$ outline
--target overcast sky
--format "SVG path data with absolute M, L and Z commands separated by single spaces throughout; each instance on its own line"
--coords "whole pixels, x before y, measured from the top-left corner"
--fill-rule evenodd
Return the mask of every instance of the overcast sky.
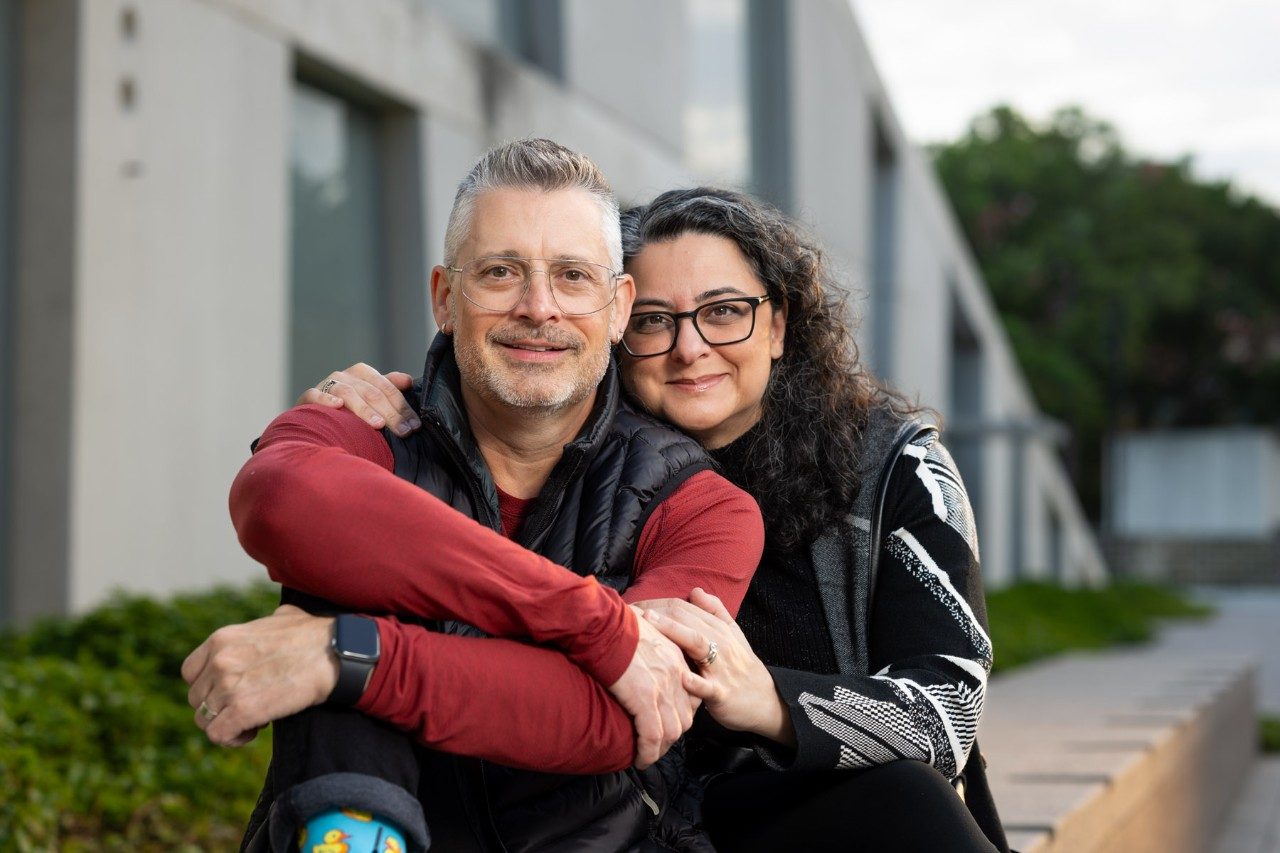
M 972 116 L 1001 101 L 1036 119 L 1044 119 L 1058 106 L 1075 103 L 1117 127 L 1128 149 L 1164 160 L 1192 154 L 1198 175 L 1226 179 L 1280 207 L 1280 0 L 884 0 L 851 0 L 901 123 L 915 142 L 945 141 L 961 134 Z

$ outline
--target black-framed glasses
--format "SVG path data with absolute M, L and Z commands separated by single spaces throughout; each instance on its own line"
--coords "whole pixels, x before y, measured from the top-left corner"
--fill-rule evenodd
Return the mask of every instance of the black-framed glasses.
M 754 331 L 757 310 L 760 305 L 771 300 L 769 295 L 738 297 L 716 300 L 684 312 L 651 311 L 632 313 L 622 339 L 622 344 L 627 353 L 634 357 L 646 357 L 662 355 L 674 349 L 678 335 L 679 321 L 688 317 L 697 332 L 708 345 L 719 346 L 741 342 L 751 337 Z
M 483 309 L 498 312 L 509 312 L 523 299 L 535 274 L 542 273 L 547 276 L 553 300 L 565 315 L 590 315 L 608 306 L 615 297 L 619 274 L 610 268 L 599 264 L 573 259 L 549 259 L 506 256 L 489 256 L 474 259 L 457 267 L 447 266 L 448 270 L 460 274 L 462 295 L 469 301 Z M 534 262 L 545 264 L 545 269 L 534 268 Z

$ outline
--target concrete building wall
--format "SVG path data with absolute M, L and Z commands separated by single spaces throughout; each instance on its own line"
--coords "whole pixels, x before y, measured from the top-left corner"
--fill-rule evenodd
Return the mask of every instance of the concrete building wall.
M 1116 572 L 1125 576 L 1166 582 L 1256 585 L 1280 585 L 1280 438 L 1269 428 L 1226 428 L 1153 431 L 1116 437 L 1109 448 L 1109 503 L 1105 547 Z
M 1115 536 L 1170 539 L 1217 538 L 1268 539 L 1280 530 L 1280 500 L 1277 495 L 1277 483 L 1280 479 L 1280 442 L 1270 430 L 1243 428 L 1161 431 L 1120 436 L 1112 442 L 1110 453 L 1110 530 Z
M 622 120 L 618 113 L 600 106 L 594 99 L 567 94 L 553 81 L 536 71 L 507 60 L 495 60 L 497 73 L 492 87 L 493 123 L 487 144 L 528 136 L 546 136 L 590 155 L 607 174 L 615 191 L 623 203 L 647 200 L 663 190 L 688 183 L 691 177 L 681 163 L 679 152 L 655 145 Z M 625 68 L 609 65 L 599 70 L 602 76 L 630 74 Z
M 457 181 L 483 149 L 508 138 L 544 134 L 586 152 L 602 165 L 626 204 L 696 180 L 685 136 L 691 0 L 631 4 L 565 0 L 559 4 L 561 54 L 529 62 L 511 42 L 498 0 L 468 6 L 448 0 L 25 0 L 22 28 L 21 153 L 14 308 L 15 383 L 9 538 L 5 545 L 11 591 L 0 619 L 89 607 L 116 585 L 159 593 L 251 577 L 259 572 L 237 546 L 226 515 L 226 492 L 252 437 L 301 389 L 289 387 L 291 308 L 290 128 L 296 79 L 352 101 L 374 118 L 384 179 L 379 191 L 390 300 L 388 366 L 417 372 L 431 324 L 426 291 Z M 785 4 L 743 0 L 754 51 L 750 75 L 753 183 L 804 221 L 829 251 L 871 366 L 953 422 L 948 440 L 975 465 L 975 501 L 987 580 L 997 586 L 1034 567 L 1068 578 L 1098 578 L 1103 566 L 975 268 L 927 162 L 905 140 L 848 5 L 835 0 Z M 982 393 L 956 396 L 956 363 L 961 357 Z M 954 349 L 959 326 L 972 340 L 963 354 Z
M 77 610 L 99 600 L 117 582 L 148 588 L 244 580 L 255 574 L 226 520 L 226 491 L 252 437 L 287 397 L 281 370 L 289 338 L 285 282 L 288 208 L 286 159 L 290 56 L 284 45 L 226 11 L 190 0 L 99 1 L 83 5 L 79 112 L 74 374 L 79 387 L 72 406 L 71 606 Z M 127 8 L 137 16 L 132 36 L 122 26 Z
M 688 78 L 686 8 L 685 0 L 649 0 L 643 3 L 602 3 L 597 0 L 564 0 L 565 83 L 606 112 L 615 114 L 647 146 L 665 149 L 674 160 L 680 160 L 684 142 L 684 89 Z

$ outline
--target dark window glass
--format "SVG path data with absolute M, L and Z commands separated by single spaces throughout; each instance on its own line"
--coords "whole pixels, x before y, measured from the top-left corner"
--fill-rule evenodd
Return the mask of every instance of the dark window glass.
M 872 121 L 874 161 L 872 187 L 871 286 L 871 360 L 877 373 L 889 379 L 893 379 L 892 347 L 895 323 L 894 299 L 897 259 L 899 173 L 897 155 L 880 121 L 876 119 Z
M 688 94 L 685 109 L 685 142 L 689 166 L 710 181 L 747 187 L 750 179 L 751 154 L 747 31 L 748 17 L 746 0 L 690 0 L 687 7 L 688 33 Z
M 985 516 L 981 512 L 984 491 L 983 412 L 985 395 L 982 344 L 953 294 L 951 298 L 951 364 L 949 382 L 950 409 L 947 436 L 948 447 L 964 482 L 980 529 Z M 954 294 L 957 285 L 950 281 L 947 288 Z
M 10 329 L 14 266 L 13 257 L 14 234 L 15 174 L 17 69 L 18 43 L 18 0 L 0 0 L 0 387 L 12 389 L 11 375 L 13 336 Z M 8 480 L 11 404 L 8 394 L 0 394 L 0 601 L 9 601 L 6 543 L 11 540 L 7 534 L 9 519 L 9 497 L 12 493 Z M 5 624 L 8 614 L 6 608 L 0 605 L 0 625 Z
M 564 80 L 563 8 L 561 0 L 501 0 L 499 7 L 502 40 L 507 49 L 525 61 L 537 67 L 556 80 Z
M 386 360 L 386 295 L 380 234 L 381 189 L 377 116 L 323 90 L 298 83 L 292 98 L 291 161 L 292 200 L 290 398 L 334 369 L 360 360 L 380 365 Z

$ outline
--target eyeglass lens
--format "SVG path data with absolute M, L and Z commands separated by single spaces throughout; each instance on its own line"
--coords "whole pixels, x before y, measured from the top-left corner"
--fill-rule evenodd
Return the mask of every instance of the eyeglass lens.
M 693 311 L 676 314 L 668 312 L 638 312 L 631 315 L 624 336 L 624 343 L 629 353 L 639 356 L 663 354 L 674 348 L 678 331 L 678 319 L 686 317 L 690 318 L 696 330 L 707 344 L 715 346 L 741 342 L 753 334 L 758 300 L 743 298 L 716 301 L 699 307 Z
M 470 301 L 488 310 L 509 311 L 518 304 L 533 276 L 544 270 L 534 268 L 533 262 L 544 259 L 505 257 L 483 257 L 468 262 L 460 268 L 463 292 Z M 590 314 L 602 309 L 613 300 L 616 278 L 613 270 L 601 265 L 577 260 L 545 259 L 545 272 L 556 304 L 567 314 Z

